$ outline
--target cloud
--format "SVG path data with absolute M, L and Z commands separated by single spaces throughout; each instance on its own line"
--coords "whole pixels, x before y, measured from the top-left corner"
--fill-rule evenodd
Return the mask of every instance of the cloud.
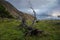
M 34 9 L 41 9 L 46 10 L 44 9 L 49 9 L 49 8 L 57 5 L 57 0 L 30 0 L 32 5 Z M 7 0 L 14 5 L 17 9 L 26 9 L 24 8 L 28 9 L 29 7 L 28 0 Z
M 60 10 L 60 0 L 30 0 L 32 4 L 32 7 L 34 8 L 35 11 L 36 11 L 37 15 L 38 18 L 44 18 L 45 17 L 45 18 L 54 18 L 52 16 L 48 16 L 51 15 L 53 11 Z M 18 10 L 23 11 L 23 12 L 32 13 L 32 10 L 29 7 L 30 5 L 28 4 L 28 0 L 6 0 L 9 1 L 10 3 L 13 4 Z M 38 17 L 38 15 L 41 15 L 42 17 Z M 48 14 L 50 14 L 48 15 Z

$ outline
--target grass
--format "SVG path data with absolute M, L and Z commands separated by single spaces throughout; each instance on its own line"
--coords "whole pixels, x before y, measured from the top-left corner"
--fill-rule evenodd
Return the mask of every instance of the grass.
M 41 20 L 43 21 L 38 21 L 40 22 L 36 23 L 34 27 L 44 31 L 45 34 L 46 32 L 46 36 L 44 36 L 42 35 L 41 37 L 33 36 L 32 37 L 28 36 L 25 38 L 28 40 L 60 40 L 60 23 L 59 25 L 60 21 L 60 20 Z M 14 19 L 9 19 L 11 20 L 7 19 L 3 19 L 5 20 L 1 19 L 0 22 L 0 40 L 24 40 L 25 36 L 24 38 L 24 34 L 21 29 L 20 31 L 17 26 L 21 23 L 21 22 Z

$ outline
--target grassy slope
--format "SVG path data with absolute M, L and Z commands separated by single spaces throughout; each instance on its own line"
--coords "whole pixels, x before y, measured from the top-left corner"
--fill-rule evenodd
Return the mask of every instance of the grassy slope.
M 1 18 L 0 23 L 0 40 L 24 40 L 24 35 L 23 37 L 24 32 L 23 34 L 22 30 L 18 30 L 18 27 L 17 27 L 20 23 L 21 22 L 11 19 L 13 20 L 6 20 L 8 19 L 2 20 Z M 60 22 L 59 20 L 53 20 L 55 21 L 49 20 L 51 21 L 46 20 L 48 21 L 39 21 L 39 23 L 35 23 L 37 24 L 33 27 L 40 29 L 40 30 L 44 30 L 45 33 L 49 33 L 45 35 L 47 35 L 47 36 L 37 37 L 33 36 L 35 37 L 25 37 L 29 40 L 60 40 L 60 25 L 56 23 Z M 48 35 L 48 34 L 49 34 L 50 35 Z

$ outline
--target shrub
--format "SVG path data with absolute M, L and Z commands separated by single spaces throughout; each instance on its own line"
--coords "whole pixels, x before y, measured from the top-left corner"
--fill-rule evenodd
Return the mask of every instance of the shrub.
M 0 17 L 3 18 L 13 18 L 12 14 L 11 16 L 10 14 L 6 9 L 4 6 L 0 5 Z

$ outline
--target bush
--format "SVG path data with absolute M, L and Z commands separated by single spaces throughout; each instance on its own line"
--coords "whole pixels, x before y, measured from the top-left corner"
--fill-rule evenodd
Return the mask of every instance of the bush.
M 0 17 L 3 18 L 13 18 L 12 14 L 11 16 L 10 14 L 6 9 L 4 6 L 0 5 Z

